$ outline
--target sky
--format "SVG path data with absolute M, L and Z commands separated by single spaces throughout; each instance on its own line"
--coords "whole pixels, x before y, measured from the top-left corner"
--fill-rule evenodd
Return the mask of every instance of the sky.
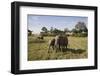
M 28 15 L 27 17 L 28 25 L 28 29 L 32 31 L 37 34 L 39 34 L 41 31 L 42 27 L 46 27 L 49 31 L 51 27 L 56 28 L 61 30 L 65 30 L 63 29 L 68 28 L 70 30 L 74 28 L 74 27 L 77 23 L 78 22 L 80 21 L 85 23 L 87 27 L 88 21 L 88 17 L 74 16 L 56 16 L 50 15 L 52 16 L 48 15 Z

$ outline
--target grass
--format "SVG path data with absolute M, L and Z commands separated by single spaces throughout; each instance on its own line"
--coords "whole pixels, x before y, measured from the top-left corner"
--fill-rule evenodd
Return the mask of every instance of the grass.
M 68 37 L 69 44 L 68 45 L 68 49 L 66 50 L 65 48 L 64 52 L 59 51 L 57 52 L 51 48 L 49 53 L 48 51 L 48 49 L 49 43 L 48 45 L 49 40 L 50 40 L 54 37 L 44 37 L 44 40 L 40 40 L 33 36 L 29 36 L 28 39 L 28 61 L 39 60 L 50 60 L 65 59 L 76 59 L 87 58 L 88 56 L 87 57 L 88 54 L 87 47 L 88 49 L 87 44 L 87 37 Z

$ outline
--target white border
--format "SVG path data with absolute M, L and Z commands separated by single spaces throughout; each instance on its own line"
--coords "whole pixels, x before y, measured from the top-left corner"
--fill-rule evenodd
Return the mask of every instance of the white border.
M 25 7 L 20 7 L 20 70 L 38 69 L 51 68 L 69 67 L 87 66 L 93 66 L 94 64 L 94 11 L 86 10 L 81 10 L 65 9 L 50 8 L 34 7 L 27 7 L 23 6 Z M 67 16 L 84 16 L 88 17 L 88 59 L 77 59 L 61 60 L 55 60 L 39 61 L 27 61 L 27 54 L 28 56 L 27 51 L 27 14 L 48 15 L 52 15 Z

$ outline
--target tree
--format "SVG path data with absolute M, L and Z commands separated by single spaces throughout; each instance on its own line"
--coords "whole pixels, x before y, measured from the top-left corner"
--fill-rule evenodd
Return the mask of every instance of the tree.
M 50 32 L 53 33 L 53 29 L 54 31 L 53 27 L 51 27 Z
M 72 29 L 73 35 L 74 36 L 80 37 L 84 37 L 88 36 L 88 30 L 85 23 L 83 22 L 79 22 L 74 26 L 76 27 Z
M 88 30 L 85 23 L 83 22 L 79 22 L 75 25 L 75 29 L 79 32 L 81 33 L 82 32 L 87 32 Z
M 64 33 L 69 32 L 69 30 L 70 29 L 66 28 L 64 29 Z
M 32 31 L 28 29 L 28 35 L 31 36 L 32 35 Z
M 42 29 L 41 30 L 46 33 L 48 32 L 48 31 L 46 27 L 42 27 Z
M 75 29 L 72 29 L 73 34 L 74 33 L 78 33 L 79 32 Z
M 57 35 L 57 34 L 61 34 L 64 33 L 64 32 L 56 28 L 53 30 L 53 33 Z

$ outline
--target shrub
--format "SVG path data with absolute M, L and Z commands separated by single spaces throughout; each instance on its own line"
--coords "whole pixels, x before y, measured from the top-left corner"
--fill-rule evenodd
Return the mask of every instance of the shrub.
M 87 37 L 89 35 L 86 33 L 75 33 L 71 36 L 80 37 Z

